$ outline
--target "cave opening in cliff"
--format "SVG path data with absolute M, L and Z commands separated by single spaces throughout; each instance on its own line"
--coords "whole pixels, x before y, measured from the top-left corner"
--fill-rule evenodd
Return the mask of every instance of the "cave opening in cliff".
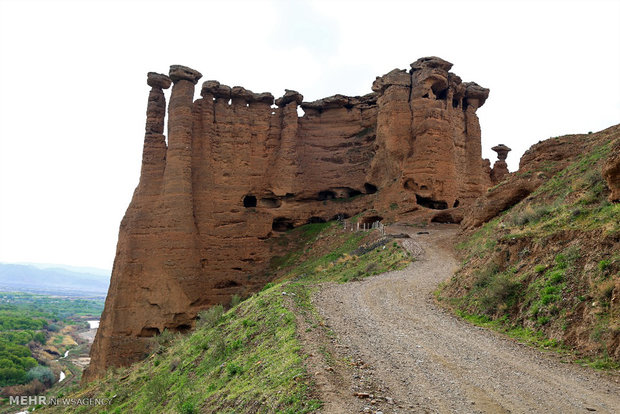
M 417 185 L 413 179 L 408 179 L 404 182 L 403 186 L 405 189 L 413 191 L 417 189 Z
M 326 220 L 320 217 L 315 216 L 311 216 L 307 221 L 307 224 L 324 223 L 326 222 Z
M 454 208 L 458 207 L 460 203 L 458 199 L 456 200 L 455 201 L 453 205 Z
M 247 208 L 256 207 L 257 205 L 257 199 L 255 196 L 251 195 L 246 195 L 243 199 L 243 206 Z
M 447 98 L 448 90 L 447 88 L 443 90 L 442 90 L 435 94 L 437 100 L 446 100 Z
M 347 194 L 349 198 L 358 196 L 362 194 L 362 192 L 358 190 L 349 188 L 347 191 Z
M 334 191 L 328 190 L 323 190 L 325 191 L 320 191 L 317 198 L 318 201 L 332 200 L 332 199 L 336 198 L 336 194 Z
M 430 198 L 420 196 L 419 194 L 415 194 L 417 204 L 430 209 L 442 210 L 448 208 L 448 206 L 447 202 L 439 200 L 435 200 Z
M 377 188 L 375 185 L 369 183 L 365 183 L 364 186 L 364 187 L 366 194 L 372 194 L 376 193 L 378 189 Z
M 262 207 L 271 208 L 276 208 L 280 207 L 281 203 L 279 199 L 271 197 L 260 198 L 260 204 Z
M 376 222 L 379 222 L 383 220 L 383 217 L 374 215 L 372 216 L 364 217 L 361 222 L 361 224 L 372 224 Z
M 283 217 L 278 217 L 273 220 L 272 225 L 272 230 L 280 232 L 284 232 L 288 230 L 290 230 L 294 228 L 293 220 L 289 218 Z
M 461 222 L 462 218 L 458 218 L 447 212 L 443 212 L 435 215 L 431 220 L 431 222 L 442 223 L 457 223 L 457 224 Z
M 453 108 L 458 108 L 459 102 L 459 100 L 458 99 L 454 99 L 453 98 L 452 103 Z
M 191 330 L 191 326 L 186 324 L 182 324 L 175 327 L 168 329 L 172 332 L 176 332 L 181 333 L 183 334 L 188 332 Z
M 463 99 L 462 109 L 465 111 L 465 109 L 466 111 L 469 105 L 466 99 Z
M 138 337 L 153 337 L 160 334 L 160 330 L 158 328 L 154 327 L 143 327 L 138 335 Z

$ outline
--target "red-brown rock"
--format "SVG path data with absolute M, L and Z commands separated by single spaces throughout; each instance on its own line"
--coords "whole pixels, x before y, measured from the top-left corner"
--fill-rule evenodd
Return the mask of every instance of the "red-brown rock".
M 141 178 L 121 226 L 110 288 L 100 327 L 91 352 L 92 362 L 84 377 L 86 381 L 101 375 L 107 367 L 131 364 L 147 353 L 151 337 L 165 330 L 182 331 L 192 328 L 197 312 L 218 303 L 228 304 L 233 294 L 248 295 L 269 281 L 265 271 L 272 256 L 270 238 L 290 228 L 312 222 L 348 217 L 372 208 L 378 217 L 393 218 L 413 211 L 439 221 L 461 221 L 463 208 L 486 190 L 491 180 L 481 158 L 480 127 L 475 113 L 488 96 L 488 90 L 472 83 L 464 84 L 458 76 L 448 72 L 452 64 L 436 57 L 414 61 L 409 72 L 397 69 L 375 80 L 370 94 L 359 97 L 337 95 L 307 103 L 299 92 L 288 90 L 277 100 L 269 93 L 258 94 L 237 85 L 232 88 L 213 80 L 202 83 L 201 98 L 192 103 L 194 88 L 202 74 L 184 66 L 171 66 L 170 76 L 150 74 L 148 83 L 153 87 L 149 99 Z M 174 82 L 168 109 L 168 146 L 163 133 L 165 100 L 162 90 L 170 81 Z M 306 112 L 302 118 L 297 115 L 298 105 Z

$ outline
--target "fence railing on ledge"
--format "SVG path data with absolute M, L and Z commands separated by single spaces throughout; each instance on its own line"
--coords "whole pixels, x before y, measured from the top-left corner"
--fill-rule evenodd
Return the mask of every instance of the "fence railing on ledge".
M 354 223 L 344 220 L 342 221 L 343 229 L 346 231 L 356 232 L 363 231 L 377 230 L 380 231 L 381 235 L 385 235 L 385 227 L 380 221 L 376 221 L 372 223 L 360 223 L 358 222 Z

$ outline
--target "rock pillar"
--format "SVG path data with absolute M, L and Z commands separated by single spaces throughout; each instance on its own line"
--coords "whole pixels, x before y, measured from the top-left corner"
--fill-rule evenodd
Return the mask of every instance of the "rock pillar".
M 496 184 L 502 181 L 505 176 L 509 173 L 507 165 L 505 161 L 508 154 L 511 150 L 510 148 L 502 144 L 499 145 L 492 148 L 498 155 L 498 160 L 494 164 L 493 168 L 491 171 L 491 179 L 493 184 Z

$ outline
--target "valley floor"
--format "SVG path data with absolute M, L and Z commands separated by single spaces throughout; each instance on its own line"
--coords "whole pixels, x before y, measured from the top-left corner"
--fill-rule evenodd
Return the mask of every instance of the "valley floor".
M 386 273 L 357 282 L 343 284 L 325 283 L 312 299 L 333 336 L 331 351 L 337 354 L 337 359 L 348 363 L 335 363 L 333 368 L 314 373 L 324 404 L 323 412 L 330 413 L 379 412 L 385 413 L 438 412 L 475 413 L 479 412 L 544 413 L 615 412 L 620 409 L 620 378 L 563 361 L 560 355 L 537 350 L 496 333 L 470 324 L 451 315 L 436 305 L 432 294 L 438 284 L 452 275 L 458 265 L 450 246 L 457 227 L 444 226 L 430 227 L 427 234 L 417 234 L 420 229 L 402 226 L 389 229 L 393 233 L 407 232 L 412 236 L 403 243 L 419 258 L 405 269 Z

